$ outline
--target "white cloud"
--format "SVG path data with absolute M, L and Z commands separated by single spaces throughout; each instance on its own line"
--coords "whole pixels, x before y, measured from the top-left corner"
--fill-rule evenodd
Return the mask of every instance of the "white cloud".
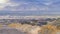
M 8 2 L 10 0 L 0 0 L 0 4 L 1 2 L 3 4 Z
M 6 4 L 10 1 L 8 0 L 0 0 L 0 10 L 3 10 L 6 6 Z
M 40 6 L 32 4 L 25 2 L 21 2 L 17 3 L 9 1 L 6 2 L 8 3 L 4 3 L 0 5 L 0 10 L 5 10 L 9 11 L 7 10 L 12 11 L 42 11 L 40 10 L 47 11 L 48 9 L 48 7 L 44 6 L 46 7 L 42 6 Z M 44 4 L 49 5 L 47 3 Z
M 12 8 L 9 10 L 14 11 L 47 11 L 49 9 L 47 7 L 41 8 L 36 7 L 33 7 L 29 8 L 24 8 L 26 9 L 22 8 L 16 9 L 17 8 Z
M 2 1 L 0 4 L 0 10 L 3 10 L 7 9 L 7 10 L 9 9 L 5 7 L 14 7 L 20 5 L 15 3 L 8 1 L 5 2 L 3 3 Z
M 44 2 L 46 3 L 42 3 L 48 6 L 54 3 L 52 2 Z

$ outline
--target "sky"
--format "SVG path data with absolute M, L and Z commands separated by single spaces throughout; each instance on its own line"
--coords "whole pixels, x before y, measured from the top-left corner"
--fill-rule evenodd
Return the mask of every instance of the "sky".
M 9 14 L 22 15 L 52 15 L 57 14 L 55 15 L 60 15 L 60 0 L 0 0 L 0 15 L 3 14 L 1 15 L 6 14 L 6 15 Z

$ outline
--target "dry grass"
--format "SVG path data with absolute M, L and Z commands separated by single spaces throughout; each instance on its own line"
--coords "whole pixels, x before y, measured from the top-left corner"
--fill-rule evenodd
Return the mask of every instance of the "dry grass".
M 38 33 L 41 29 L 41 27 L 37 26 L 27 25 L 29 24 L 22 24 L 24 25 L 20 24 L 15 24 L 17 23 L 13 24 L 9 24 L 8 26 L 14 28 L 21 30 L 26 33 L 29 34 L 38 34 Z

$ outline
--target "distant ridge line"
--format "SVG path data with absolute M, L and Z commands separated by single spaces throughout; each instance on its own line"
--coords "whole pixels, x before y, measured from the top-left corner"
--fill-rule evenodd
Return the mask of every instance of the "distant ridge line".
M 60 18 L 60 16 L 13 16 L 8 15 L 4 16 L 0 16 L 0 19 L 34 19 L 45 18 Z

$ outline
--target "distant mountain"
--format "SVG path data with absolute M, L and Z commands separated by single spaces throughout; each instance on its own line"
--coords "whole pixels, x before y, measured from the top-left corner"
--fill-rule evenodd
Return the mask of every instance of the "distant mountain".
M 60 15 L 60 12 L 56 12 L 52 11 L 54 12 L 50 11 L 52 12 L 48 11 L 0 11 L 0 16 L 3 15 L 12 15 L 23 16 L 36 16 L 47 15 Z

